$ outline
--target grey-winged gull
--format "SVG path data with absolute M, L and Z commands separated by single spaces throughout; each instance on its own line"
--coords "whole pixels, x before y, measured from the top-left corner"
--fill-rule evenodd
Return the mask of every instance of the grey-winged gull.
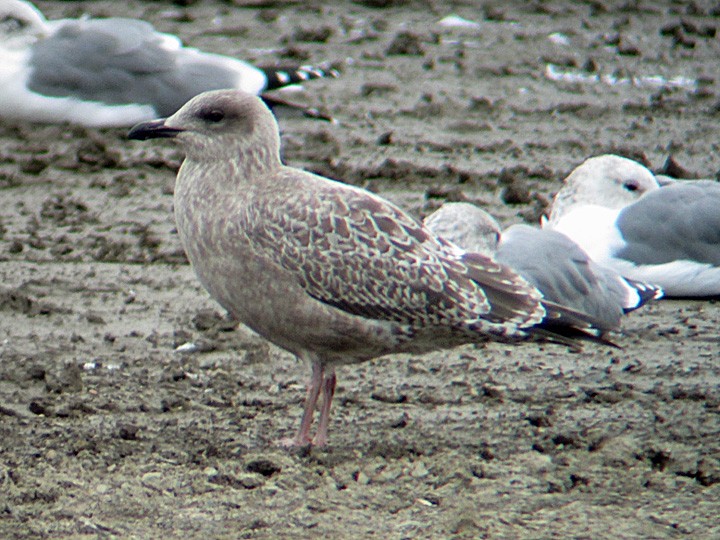
M 579 244 L 597 263 L 608 266 L 627 277 L 656 284 L 662 287 L 666 297 L 713 297 L 720 294 L 720 184 L 712 181 L 677 181 L 661 187 L 651 179 L 652 173 L 637 163 L 632 162 L 634 171 L 642 170 L 642 187 L 629 192 L 625 185 L 630 182 L 640 185 L 638 173 L 631 173 L 631 167 L 608 175 L 608 168 L 595 166 L 607 156 L 587 160 L 566 179 L 564 186 L 556 196 L 547 226 L 566 234 Z
M 149 22 L 124 18 L 86 18 L 49 21 L 30 3 L 18 0 L 0 0 L 0 117 L 42 122 L 68 122 L 91 126 L 130 126 L 141 121 L 172 114 L 193 96 L 207 90 L 233 88 L 256 94 L 314 78 L 337 75 L 335 71 L 310 67 L 278 68 L 259 68 L 240 60 L 183 46 L 177 37 L 157 32 Z M 276 97 L 264 96 L 272 104 L 296 106 Z M 308 116 L 323 117 L 309 108 Z
M 521 224 L 515 224 L 501 232 L 500 226 L 492 216 L 474 204 L 460 202 L 445 204 L 433 213 L 426 217 L 424 223 L 433 232 L 469 251 L 475 251 L 494 257 L 497 261 L 514 269 L 541 292 L 546 299 L 592 316 L 602 332 L 619 329 L 622 315 L 640 307 L 649 301 L 663 296 L 660 288 L 625 278 L 610 269 L 596 264 L 589 257 L 578 245 L 562 233 Z
M 212 91 L 195 97 L 170 118 L 136 125 L 129 133 L 130 139 L 177 138 L 187 153 L 176 180 L 174 199 L 175 216 L 179 237 L 201 283 L 226 310 L 257 333 L 313 366 L 303 417 L 294 444 L 325 444 L 337 365 L 355 363 L 398 352 L 421 352 L 489 339 L 518 339 L 544 330 L 536 325 L 570 315 L 582 329 L 586 321 L 575 313 L 542 301 L 541 294 L 512 270 L 479 254 L 469 253 L 437 237 L 398 207 L 367 191 L 284 165 L 279 158 L 280 141 L 277 123 L 260 98 L 238 91 Z M 324 395 L 315 440 L 309 437 L 313 413 L 320 392 Z
M 634 202 L 646 193 L 660 187 L 653 173 L 642 165 L 628 158 L 610 154 L 606 154 L 589 158 L 573 170 L 564 181 L 564 186 L 554 197 L 549 220 L 551 224 L 556 223 L 562 213 L 568 215 L 568 206 L 576 210 L 583 206 L 589 209 L 600 206 L 611 209 L 618 209 Z

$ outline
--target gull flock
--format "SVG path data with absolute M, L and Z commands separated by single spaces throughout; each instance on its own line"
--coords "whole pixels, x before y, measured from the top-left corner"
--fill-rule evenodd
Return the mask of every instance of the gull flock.
M 337 73 L 312 67 L 261 68 L 240 60 L 185 47 L 175 36 L 159 33 L 147 22 L 123 18 L 47 20 L 32 4 L 18 0 L 0 0 L 0 118 L 45 122 L 66 122 L 92 126 L 134 126 L 128 136 L 137 140 L 171 138 L 179 143 L 187 156 L 177 176 L 174 210 L 180 239 L 200 282 L 220 305 L 255 332 L 309 364 L 311 377 L 300 427 L 289 445 L 327 445 L 330 410 L 336 386 L 336 368 L 401 352 L 421 353 L 468 343 L 492 341 L 526 342 L 540 339 L 574 346 L 585 340 L 611 345 L 607 334 L 620 330 L 624 315 L 663 297 L 706 298 L 720 296 L 720 184 L 706 180 L 660 183 L 649 169 L 623 156 L 602 155 L 589 158 L 568 175 L 539 226 L 515 224 L 503 231 L 489 214 L 469 204 L 447 203 L 422 223 L 376 194 L 282 164 L 278 123 L 263 99 L 268 91 Z M 318 428 L 312 433 L 313 415 L 320 402 Z

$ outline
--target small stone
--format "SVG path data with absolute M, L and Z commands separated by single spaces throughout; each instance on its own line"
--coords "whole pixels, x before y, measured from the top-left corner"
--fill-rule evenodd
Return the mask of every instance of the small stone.
M 424 55 L 424 50 L 419 36 L 410 32 L 399 32 L 385 51 L 387 55 L 403 55 L 420 56 Z
M 355 479 L 358 484 L 363 485 L 367 485 L 370 483 L 370 479 L 363 471 L 359 471 L 357 474 Z
M 210 466 L 203 469 L 203 474 L 204 474 L 209 478 L 211 478 L 217 476 L 219 472 L 216 468 Z
M 141 483 L 146 487 L 147 487 L 159 490 L 163 489 L 159 485 L 163 478 L 163 473 L 154 471 L 144 473 L 141 478 Z
M 54 366 L 48 369 L 45 374 L 45 384 L 48 391 L 58 393 L 72 393 L 79 392 L 83 389 L 82 374 L 82 368 L 77 364 L 73 362 L 69 362 L 59 366 Z
M 414 465 L 410 473 L 413 478 L 422 478 L 428 475 L 429 471 L 423 461 L 417 461 Z
M 259 474 L 265 477 L 270 477 L 278 473 L 282 470 L 281 466 L 267 459 L 257 459 L 247 463 L 245 467 L 248 472 Z
M 23 243 L 18 240 L 13 240 L 10 244 L 8 248 L 8 252 L 14 254 L 22 252 L 24 248 Z
M 137 435 L 139 428 L 137 425 L 131 424 L 122 424 L 118 430 L 118 434 L 121 439 L 126 440 L 137 440 Z
M 379 136 L 377 140 L 377 144 L 380 145 L 388 145 L 392 144 L 393 140 L 393 133 L 392 131 L 388 131 Z

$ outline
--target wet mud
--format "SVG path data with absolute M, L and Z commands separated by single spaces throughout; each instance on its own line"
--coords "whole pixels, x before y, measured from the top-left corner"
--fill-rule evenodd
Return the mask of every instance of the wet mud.
M 399 355 L 340 370 L 328 448 L 287 452 L 276 441 L 295 432 L 309 368 L 228 319 L 197 283 L 178 242 L 172 216 L 172 184 L 183 154 L 169 142 L 138 143 L 127 140 L 123 129 L 95 129 L 0 122 L 0 538 L 712 538 L 720 536 L 720 377 L 717 302 L 666 300 L 629 315 L 614 339 L 623 349 L 587 344 L 581 353 L 553 344 L 468 346 L 421 356 Z M 202 49 L 241 57 L 259 64 L 329 62 L 343 72 L 339 79 L 314 81 L 281 96 L 316 107 L 334 116 L 335 124 L 281 116 L 285 162 L 379 192 L 420 218 L 447 200 L 475 201 L 506 224 L 537 220 L 566 174 L 586 157 L 611 151 L 641 160 L 654 170 L 710 179 L 718 174 L 720 12 L 714 4 L 665 2 L 509 3 L 378 1 L 303 3 L 263 0 L 244 2 L 37 2 L 49 18 L 80 15 L 140 17 Z

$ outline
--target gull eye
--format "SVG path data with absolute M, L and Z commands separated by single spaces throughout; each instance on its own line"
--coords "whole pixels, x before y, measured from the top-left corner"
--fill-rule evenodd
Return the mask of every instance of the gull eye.
M 624 183 L 623 187 L 627 190 L 631 192 L 637 191 L 639 189 L 639 185 L 634 181 L 629 181 Z
M 224 118 L 225 114 L 222 110 L 216 109 L 210 109 L 206 110 L 202 110 L 198 116 L 203 120 L 207 122 L 213 123 L 217 123 L 221 122 Z
M 27 22 L 21 19 L 10 16 L 6 16 L 0 21 L 0 25 L 3 26 L 6 32 L 11 33 L 23 29 L 29 25 Z

